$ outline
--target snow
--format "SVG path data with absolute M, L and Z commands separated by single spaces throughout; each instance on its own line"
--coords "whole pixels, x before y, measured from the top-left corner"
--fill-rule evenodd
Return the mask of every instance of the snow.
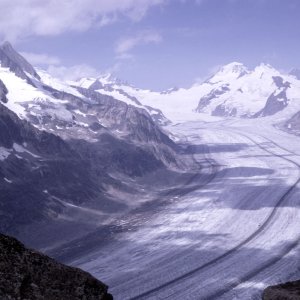
M 203 94 L 209 91 L 209 86 L 205 85 L 196 85 L 189 89 L 180 89 L 174 92 L 167 94 L 163 94 L 158 92 L 154 92 L 149 90 L 141 90 L 128 86 L 120 86 L 119 88 L 123 90 L 130 95 L 135 97 L 144 105 L 150 106 L 161 110 L 167 118 L 175 122 L 179 121 L 188 120 L 200 120 L 199 115 L 195 111 L 199 101 L 200 97 L 199 95 Z
M 10 184 L 14 182 L 13 181 L 8 179 L 5 177 L 4 180 L 8 183 Z
M 16 113 L 20 118 L 25 119 L 27 115 L 26 110 L 24 106 L 26 104 L 30 104 L 30 102 L 34 102 L 38 103 L 49 102 L 59 103 L 60 101 L 49 96 L 43 91 L 36 88 L 29 84 L 24 80 L 20 78 L 13 73 L 7 68 L 0 67 L 0 78 L 3 82 L 9 91 L 7 96 L 8 102 L 3 104 L 9 109 Z
M 76 121 L 76 125 L 77 124 L 84 127 L 88 128 L 89 126 L 89 124 L 82 122 L 80 122 Z M 65 128 L 60 128 L 63 129 Z M 57 127 L 58 127 L 58 126 L 57 125 Z
M 82 97 L 82 96 L 76 89 L 72 87 L 68 84 L 67 83 L 60 80 L 51 76 L 50 74 L 45 71 L 40 69 L 36 69 L 38 74 L 41 78 L 41 82 L 59 91 L 65 92 L 76 96 L 78 97 Z
M 26 153 L 36 158 L 40 158 L 38 157 L 40 156 L 36 155 L 23 147 L 23 146 L 16 143 L 14 143 L 13 146 L 13 148 L 16 152 L 21 153 Z
M 0 78 L 3 82 L 9 91 L 7 96 L 8 102 L 3 104 L 9 109 L 17 114 L 21 119 L 28 119 L 29 115 L 40 115 L 46 113 L 54 118 L 56 118 L 65 121 L 72 121 L 72 113 L 64 106 L 70 102 L 67 100 L 57 99 L 51 96 L 43 87 L 43 83 L 48 84 L 57 89 L 78 96 L 82 98 L 83 96 L 76 91 L 76 89 L 70 87 L 66 84 L 55 79 L 45 72 L 39 71 L 41 77 L 43 82 L 41 82 L 29 76 L 38 87 L 35 87 L 29 84 L 24 80 L 18 77 L 7 68 L 0 67 Z
M 88 116 L 87 115 L 79 110 L 77 109 L 78 110 L 74 110 L 73 112 L 84 117 Z
M 10 150 L 4 147 L 1 147 L 0 145 L 0 161 L 4 161 L 10 154 Z

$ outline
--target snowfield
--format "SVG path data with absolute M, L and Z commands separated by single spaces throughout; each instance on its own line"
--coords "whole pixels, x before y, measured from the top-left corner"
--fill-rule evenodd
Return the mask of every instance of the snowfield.
M 139 219 L 139 226 L 128 226 L 127 233 L 118 234 L 113 241 L 84 257 L 72 261 L 71 264 L 80 267 L 107 282 L 115 299 L 260 299 L 264 286 L 295 278 L 300 275 L 300 264 L 298 256 L 300 249 L 299 241 L 300 237 L 299 223 L 300 213 L 299 187 L 300 179 L 300 147 L 299 138 L 275 129 L 270 118 L 264 118 L 257 120 L 242 120 L 230 119 L 211 122 L 185 122 L 167 128 L 175 135 L 191 145 L 189 148 L 195 158 L 203 167 L 200 177 L 195 180 L 207 180 L 203 186 L 187 194 L 183 192 L 182 196 L 171 199 L 170 203 L 161 209 Z

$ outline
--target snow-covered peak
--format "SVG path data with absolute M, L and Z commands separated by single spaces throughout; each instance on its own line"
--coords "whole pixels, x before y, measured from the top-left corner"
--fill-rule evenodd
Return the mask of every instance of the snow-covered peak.
M 107 73 L 96 77 L 85 77 L 75 81 L 69 81 L 67 82 L 71 85 L 76 86 L 88 89 L 89 88 L 93 85 L 97 85 L 98 86 L 100 85 L 104 87 L 119 86 L 130 86 L 127 82 L 120 79 L 116 77 L 109 73 Z
M 101 82 L 103 85 L 107 85 L 114 84 L 117 80 L 118 82 L 118 79 L 114 77 L 111 73 L 106 73 L 108 74 L 103 74 L 103 75 L 97 78 L 97 80 Z
M 214 83 L 221 81 L 225 81 L 234 80 L 245 75 L 249 73 L 249 71 L 246 66 L 245 66 L 241 63 L 236 62 L 232 62 L 220 68 L 220 70 L 214 75 L 209 79 L 209 82 Z
M 235 73 L 240 74 L 248 71 L 247 67 L 242 64 L 243 63 L 236 62 L 232 62 L 222 67 L 219 72 L 224 73 Z
M 112 74 L 111 73 L 107 73 L 98 77 L 97 80 L 99 82 L 104 86 L 131 86 L 128 82 L 120 79 L 116 77 Z

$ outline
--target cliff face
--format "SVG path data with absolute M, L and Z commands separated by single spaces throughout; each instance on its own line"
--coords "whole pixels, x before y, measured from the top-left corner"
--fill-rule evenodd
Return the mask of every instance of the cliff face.
M 298 281 L 290 282 L 273 286 L 267 287 L 263 293 L 263 300 L 299 300 L 300 298 L 300 280 Z
M 83 299 L 90 300 L 108 300 L 113 299 L 111 295 L 107 293 L 108 286 L 94 278 L 89 274 L 78 269 L 63 265 L 46 256 L 34 251 L 25 248 L 24 245 L 13 238 L 0 234 L 0 299 L 5 300 L 14 300 L 18 299 L 27 300 L 47 299 L 58 300 L 62 299 L 69 300 Z

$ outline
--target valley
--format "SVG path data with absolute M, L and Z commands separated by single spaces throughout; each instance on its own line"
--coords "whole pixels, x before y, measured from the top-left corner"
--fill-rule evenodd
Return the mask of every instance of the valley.
M 237 62 L 226 65 L 205 81 L 193 84 L 190 88 L 176 88 L 161 92 L 139 89 L 109 75 L 102 75 L 96 78 L 82 78 L 75 81 L 63 81 L 53 77 L 45 71 L 33 67 L 7 42 L 0 47 L 0 230 L 21 240 L 26 246 L 34 248 L 66 264 L 83 269 L 108 285 L 115 299 L 260 299 L 262 291 L 268 285 L 299 278 L 300 274 L 299 254 L 300 174 L 300 145 L 299 141 L 300 81 L 295 72 L 289 74 L 280 72 L 269 65 L 262 64 L 251 70 Z
M 128 226 L 127 232 L 119 235 L 117 239 L 84 257 L 71 262 L 72 265 L 78 266 L 106 280 L 117 299 L 260 299 L 262 289 L 267 285 L 299 276 L 299 233 L 298 228 L 299 212 L 300 152 L 299 143 L 291 143 L 292 136 L 279 131 L 269 124 L 257 121 L 224 120 L 213 122 L 188 122 L 169 127 L 173 134 L 186 137 L 196 159 L 200 161 L 204 158 L 218 166 L 217 170 L 208 168 L 207 171 L 216 173 L 203 187 L 180 197 L 180 201 L 175 201 L 159 211 L 150 219 L 143 219 L 138 228 Z M 208 148 L 200 147 L 203 142 Z M 283 147 L 288 143 L 292 147 Z

